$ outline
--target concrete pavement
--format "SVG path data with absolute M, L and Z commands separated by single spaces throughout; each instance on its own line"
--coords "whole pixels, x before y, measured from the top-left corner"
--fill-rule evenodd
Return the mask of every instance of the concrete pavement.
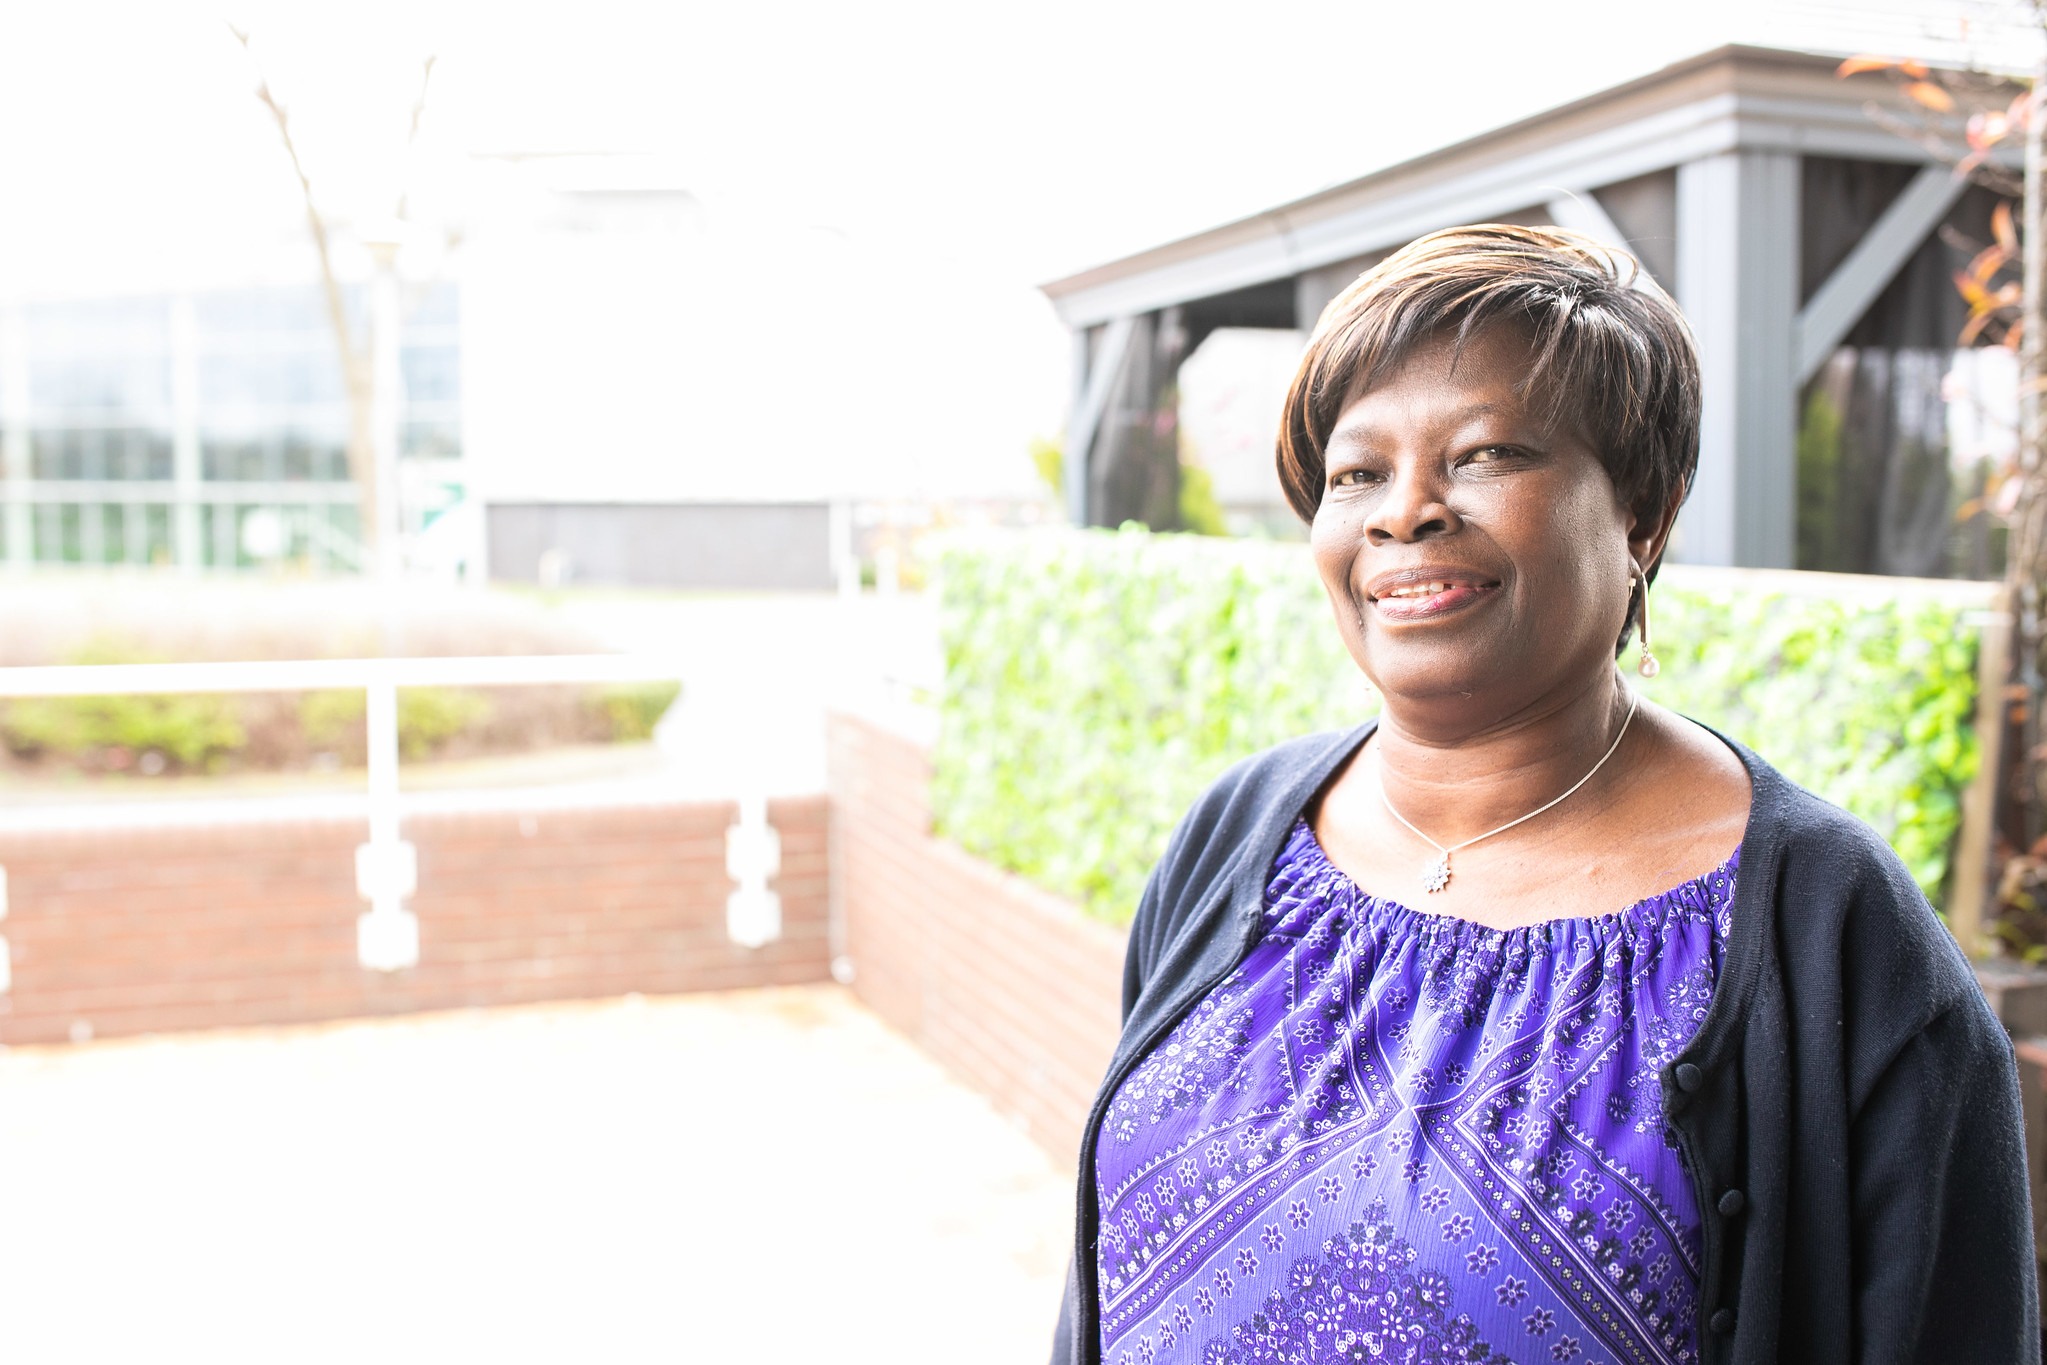
M 118 1362 L 491 1362 L 1042 1362 L 1070 1242 L 1071 1182 L 1034 1145 L 836 986 L 570 1004 L 14 1051 L 0 1060 L 0 1357 L 24 1365 Z

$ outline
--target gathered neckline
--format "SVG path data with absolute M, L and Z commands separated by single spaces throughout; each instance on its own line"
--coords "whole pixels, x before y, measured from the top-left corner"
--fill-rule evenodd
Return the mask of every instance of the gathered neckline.
M 1491 947 L 1556 943 L 1559 939 L 1631 937 L 1647 932 L 1658 932 L 1673 915 L 1717 920 L 1716 913 L 1731 902 L 1741 851 L 1740 845 L 1716 868 L 1615 911 L 1585 916 L 1562 916 L 1507 928 L 1492 927 L 1460 916 L 1417 910 L 1396 900 L 1367 892 L 1331 861 L 1309 822 L 1301 816 L 1275 863 L 1265 896 L 1268 930 L 1280 930 L 1288 914 L 1318 889 L 1340 889 L 1362 913 L 1357 917 L 1385 933 L 1476 941 Z

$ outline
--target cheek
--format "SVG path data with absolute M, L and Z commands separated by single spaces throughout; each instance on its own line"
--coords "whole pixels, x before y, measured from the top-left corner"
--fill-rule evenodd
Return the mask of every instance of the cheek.
M 1615 582 L 1627 579 L 1628 554 L 1625 525 L 1603 487 L 1572 488 L 1553 500 L 1527 522 L 1519 557 L 1524 563 L 1539 566 L 1540 599 L 1548 611 L 1597 619 L 1608 588 Z
M 1347 600 L 1350 592 L 1350 579 L 1359 545 L 1354 520 L 1325 500 L 1309 527 L 1309 550 L 1318 575 L 1331 594 Z

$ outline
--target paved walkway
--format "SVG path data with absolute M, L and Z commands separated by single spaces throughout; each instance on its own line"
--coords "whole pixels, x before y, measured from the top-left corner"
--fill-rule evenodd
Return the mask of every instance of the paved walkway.
M 892 1362 L 1043 1362 L 1071 1227 L 1071 1179 L 982 1102 L 834 986 L 526 1008 L 12 1051 L 0 1059 L 0 1357 L 21 1365 L 201 1361 L 216 1365 L 334 1362 Z

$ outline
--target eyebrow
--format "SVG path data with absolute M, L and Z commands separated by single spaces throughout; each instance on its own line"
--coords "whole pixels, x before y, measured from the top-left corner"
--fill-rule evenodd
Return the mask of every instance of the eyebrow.
M 1494 402 L 1481 402 L 1467 405 L 1455 411 L 1448 419 L 1452 423 L 1461 424 L 1478 417 L 1505 411 L 1516 411 L 1510 405 Z M 1360 428 L 1354 425 L 1339 424 L 1331 434 L 1327 445 L 1332 447 L 1340 443 L 1355 443 L 1362 435 Z

